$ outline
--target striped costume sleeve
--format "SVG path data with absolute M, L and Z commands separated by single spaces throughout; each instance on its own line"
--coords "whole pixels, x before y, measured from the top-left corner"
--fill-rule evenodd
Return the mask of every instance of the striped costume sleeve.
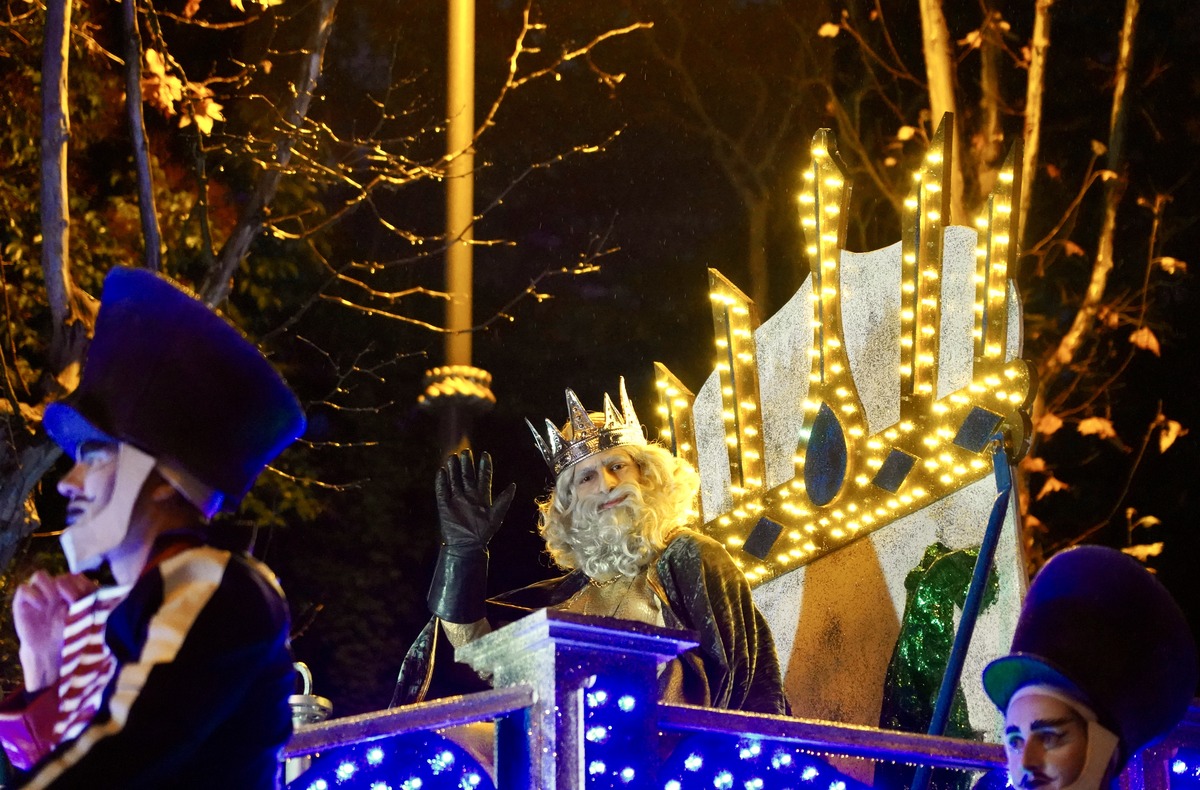
M 286 608 L 277 587 L 263 585 L 267 575 L 250 573 L 229 552 L 202 546 L 174 555 L 144 574 L 109 620 L 107 639 L 117 663 L 115 675 L 105 691 L 103 708 L 75 740 L 52 754 L 28 783 L 28 788 L 90 786 L 101 777 L 107 787 L 178 786 L 193 764 L 213 759 L 203 753 L 251 695 L 257 672 L 268 660 L 277 664 L 281 643 L 286 652 L 287 625 Z
M 60 744 L 77 736 L 88 724 L 100 708 L 103 692 L 115 673 L 115 663 L 104 639 L 105 627 L 110 614 L 129 592 L 129 586 L 111 586 L 102 588 L 72 603 L 67 614 L 60 657 L 60 679 L 54 686 L 32 694 L 16 692 L 0 704 L 0 739 L 13 766 L 26 771 Z

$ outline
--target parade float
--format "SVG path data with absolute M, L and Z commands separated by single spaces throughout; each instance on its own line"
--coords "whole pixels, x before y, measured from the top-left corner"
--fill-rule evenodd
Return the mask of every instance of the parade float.
M 986 662 L 1007 652 L 1027 581 L 1010 470 L 1029 444 L 1029 408 L 1037 386 L 1021 353 L 1022 308 L 1011 275 L 1016 261 L 1020 147 L 1011 150 L 974 228 L 949 225 L 950 119 L 936 133 L 905 204 L 901 241 L 865 254 L 843 249 L 851 191 L 828 130 L 816 134 L 797 203 L 811 271 L 804 285 L 778 313 L 761 323 L 754 304 L 716 270 L 709 272 L 714 329 L 715 370 L 695 392 L 656 362 L 660 442 L 698 467 L 703 483 L 697 518 L 706 533 L 724 544 L 750 583 L 774 634 L 793 718 L 656 703 L 656 667 L 695 645 L 689 633 L 544 609 L 460 649 L 457 658 L 494 677 L 493 691 L 315 723 L 328 708 L 310 693 L 294 697 L 299 726 L 285 753 L 289 788 L 403 790 L 442 788 L 764 788 L 959 787 L 1004 780 L 1000 717 L 982 692 L 979 675 Z M 1128 767 L 1121 781 L 1129 788 L 1183 788 L 1200 781 L 1200 711 Z M 461 737 L 483 727 L 484 741 Z

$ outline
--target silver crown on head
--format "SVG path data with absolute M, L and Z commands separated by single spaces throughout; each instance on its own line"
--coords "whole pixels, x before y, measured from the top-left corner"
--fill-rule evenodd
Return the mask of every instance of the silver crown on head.
M 646 445 L 647 441 L 626 390 L 623 376 L 619 384 L 620 413 L 607 393 L 604 398 L 604 422 L 602 426 L 595 423 L 574 392 L 569 388 L 565 390 L 571 437 L 567 438 L 552 421 L 546 420 L 546 438 L 542 437 L 532 423 L 526 420 L 537 446 L 555 477 L 589 456 L 623 445 Z

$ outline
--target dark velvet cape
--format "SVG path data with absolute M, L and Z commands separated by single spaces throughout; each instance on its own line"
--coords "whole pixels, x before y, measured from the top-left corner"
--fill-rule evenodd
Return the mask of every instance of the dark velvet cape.
M 695 632 L 700 645 L 679 658 L 683 669 L 683 696 L 688 702 L 726 709 L 778 714 L 789 712 L 773 640 L 767 622 L 752 600 L 749 585 L 724 548 L 712 538 L 684 529 L 673 538 L 654 564 L 649 583 L 661 600 L 665 626 Z M 453 649 L 435 617 L 417 637 L 401 666 L 392 706 L 484 690 L 490 687 L 467 666 L 453 661 Z M 583 572 L 574 572 L 512 591 L 489 601 L 488 619 L 495 629 L 534 610 L 562 604 L 589 582 Z

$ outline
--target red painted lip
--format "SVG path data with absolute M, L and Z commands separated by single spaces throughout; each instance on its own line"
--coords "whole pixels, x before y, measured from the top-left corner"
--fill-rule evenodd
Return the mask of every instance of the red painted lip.
M 628 494 L 624 494 L 617 498 L 606 502 L 601 505 L 601 510 L 606 510 L 621 504 L 628 496 Z

